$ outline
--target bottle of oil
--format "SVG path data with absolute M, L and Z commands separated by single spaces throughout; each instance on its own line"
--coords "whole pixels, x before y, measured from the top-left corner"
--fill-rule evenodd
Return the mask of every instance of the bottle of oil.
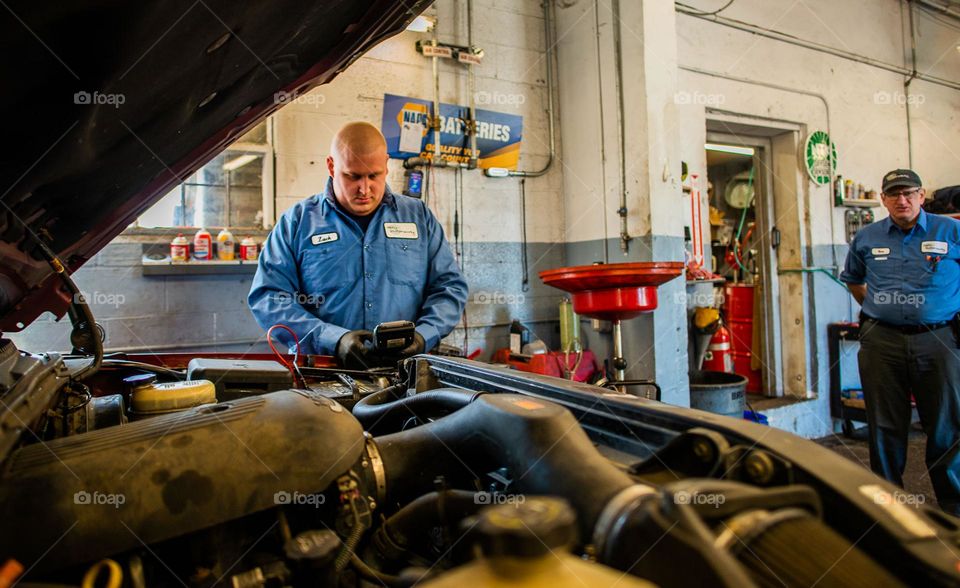
M 218 258 L 223 261 L 231 261 L 235 259 L 235 240 L 233 235 L 228 228 L 224 227 L 218 235 L 217 238 L 217 248 Z
M 578 351 L 581 345 L 580 336 L 580 324 L 578 315 L 573 310 L 572 304 L 568 299 L 564 298 L 559 305 L 561 352 Z

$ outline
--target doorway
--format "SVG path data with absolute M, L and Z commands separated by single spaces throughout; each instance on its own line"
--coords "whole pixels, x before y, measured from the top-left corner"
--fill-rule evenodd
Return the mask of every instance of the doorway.
M 721 314 L 731 340 L 734 371 L 748 379 L 747 393 L 763 396 L 780 396 L 784 394 L 778 263 L 776 252 L 780 239 L 774 214 L 773 191 L 772 143 L 769 138 L 708 131 L 705 143 L 709 208 L 710 248 L 713 272 L 724 278 Z

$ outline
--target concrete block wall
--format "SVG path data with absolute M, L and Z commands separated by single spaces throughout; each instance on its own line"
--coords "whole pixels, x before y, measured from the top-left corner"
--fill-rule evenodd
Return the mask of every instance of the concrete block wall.
M 165 351 L 199 349 L 223 351 L 268 351 L 262 330 L 256 324 L 246 305 L 246 297 L 253 273 L 242 275 L 144 276 L 141 263 L 143 253 L 152 249 L 167 250 L 167 245 L 145 245 L 140 239 L 120 238 L 111 243 L 74 274 L 74 278 L 89 304 L 98 322 L 105 330 L 105 346 L 106 350 Z M 57 322 L 51 314 L 46 314 L 21 333 L 8 335 L 20 348 L 31 351 L 70 351 L 70 320 L 66 317 Z

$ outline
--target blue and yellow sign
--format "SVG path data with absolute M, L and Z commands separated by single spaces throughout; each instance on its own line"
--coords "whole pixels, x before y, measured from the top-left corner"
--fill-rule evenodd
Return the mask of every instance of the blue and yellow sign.
M 389 157 L 403 159 L 418 156 L 430 160 L 434 155 L 434 133 L 429 127 L 428 121 L 432 110 L 432 101 L 389 94 L 385 94 L 381 129 L 387 142 Z M 522 140 L 522 116 L 477 109 L 477 148 L 480 168 L 517 168 Z M 445 160 L 467 163 L 471 157 L 470 138 L 465 132 L 465 121 L 469 120 L 469 109 L 463 106 L 440 103 L 441 130 L 440 135 L 440 157 Z M 405 123 L 413 123 L 413 127 L 420 130 L 421 138 L 418 152 L 401 150 L 401 134 Z

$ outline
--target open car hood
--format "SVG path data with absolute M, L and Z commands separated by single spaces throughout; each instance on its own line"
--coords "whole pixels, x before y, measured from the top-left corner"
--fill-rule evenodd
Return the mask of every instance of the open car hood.
M 298 94 L 332 79 L 372 46 L 397 33 L 430 4 L 430 0 L 338 0 L 246 2 L 219 0 L 124 2 L 41 3 L 14 0 L 1 15 L 6 58 L 0 75 L 5 91 L 0 99 L 6 119 L 8 153 L 0 165 L 0 331 L 20 331 L 46 310 L 62 317 L 71 299 L 40 252 L 39 238 L 74 272 L 162 196 L 285 102 L 274 97 L 279 91 Z

